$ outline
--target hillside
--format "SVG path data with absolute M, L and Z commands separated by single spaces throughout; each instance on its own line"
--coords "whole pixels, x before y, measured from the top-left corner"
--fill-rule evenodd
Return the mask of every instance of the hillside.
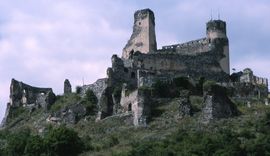
M 191 104 L 195 111 L 191 117 L 180 117 L 178 109 L 179 105 L 178 98 L 159 98 L 155 99 L 151 120 L 147 126 L 143 127 L 134 127 L 130 118 L 131 114 L 128 113 L 109 117 L 97 122 L 93 116 L 87 116 L 75 124 L 63 124 L 67 127 L 77 132 L 79 137 L 82 141 L 83 150 L 80 156 L 97 155 L 161 155 L 239 155 L 267 155 L 270 151 L 270 133 L 269 135 L 270 108 L 259 101 L 252 103 L 250 108 L 240 102 L 237 103 L 237 108 L 241 111 L 241 115 L 232 118 L 213 120 L 208 124 L 204 124 L 200 122 L 201 111 L 202 107 L 202 97 L 198 96 L 190 96 Z M 46 113 L 41 110 L 37 110 L 30 114 L 27 110 L 18 110 L 17 115 L 8 125 L 6 129 L 1 131 L 1 154 L 3 155 L 9 147 L 9 137 L 27 129 L 31 131 L 29 135 L 34 136 L 42 134 L 41 137 L 45 137 L 52 127 L 61 127 L 59 124 L 46 122 Z M 68 98 L 74 98 L 74 95 L 70 94 Z

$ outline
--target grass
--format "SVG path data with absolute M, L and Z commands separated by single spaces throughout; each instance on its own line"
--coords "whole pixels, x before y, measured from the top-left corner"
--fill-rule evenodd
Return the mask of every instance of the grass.
M 51 107 L 51 109 L 50 107 L 51 112 L 55 112 L 60 110 L 60 109 L 70 105 L 78 103 L 81 99 L 81 98 L 78 94 L 74 93 L 70 93 L 70 94 L 63 95 L 61 96 L 57 96 L 57 100 L 56 101 Z
M 270 110 L 270 106 L 266 106 L 258 101 L 251 102 L 251 108 L 249 108 L 242 102 L 236 101 L 237 106 L 241 113 L 241 115 L 233 118 L 223 119 L 215 121 L 208 125 L 199 124 L 200 109 L 201 110 L 203 98 L 199 96 L 191 96 L 190 98 L 191 104 L 193 109 L 197 110 L 192 117 L 178 118 L 178 104 L 175 99 L 157 99 L 154 101 L 152 118 L 147 127 L 135 127 L 127 121 L 131 120 L 130 116 L 122 117 L 118 115 L 110 117 L 99 122 L 95 122 L 95 116 L 89 116 L 87 120 L 80 120 L 76 125 L 66 125 L 71 128 L 72 128 L 79 133 L 79 135 L 83 140 L 86 146 L 87 151 L 81 154 L 81 156 L 97 156 L 99 155 L 104 156 L 108 155 L 121 156 L 128 155 L 129 152 L 137 148 L 140 144 L 150 146 L 151 142 L 161 144 L 163 149 L 163 144 L 170 144 L 170 140 L 175 141 L 173 137 L 180 137 L 181 132 L 188 132 L 189 136 L 186 138 L 193 136 L 191 134 L 203 133 L 208 134 L 215 133 L 219 134 L 220 131 L 224 129 L 230 129 L 239 136 L 239 139 L 249 143 L 251 141 L 246 138 L 249 134 L 253 134 L 259 136 L 263 134 L 262 132 L 258 132 L 258 128 L 263 125 L 258 124 Z M 28 119 L 19 121 L 13 129 L 27 127 L 38 133 L 37 129 L 49 127 L 49 125 L 46 121 L 46 113 L 41 110 L 36 110 L 29 116 L 23 112 L 19 118 L 25 117 Z M 60 96 L 56 103 L 51 107 L 52 111 L 56 111 L 64 107 L 77 102 L 82 99 L 75 94 Z M 242 143 L 244 147 L 249 145 Z M 180 142 L 175 142 L 175 144 L 180 144 Z

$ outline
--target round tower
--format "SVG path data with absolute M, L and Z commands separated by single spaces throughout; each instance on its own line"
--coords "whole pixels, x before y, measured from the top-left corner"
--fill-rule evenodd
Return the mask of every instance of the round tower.
M 221 20 L 209 20 L 211 21 L 207 22 L 206 27 L 207 28 L 206 32 L 207 38 L 213 39 L 216 38 L 227 38 L 226 31 L 226 22 L 225 22 Z

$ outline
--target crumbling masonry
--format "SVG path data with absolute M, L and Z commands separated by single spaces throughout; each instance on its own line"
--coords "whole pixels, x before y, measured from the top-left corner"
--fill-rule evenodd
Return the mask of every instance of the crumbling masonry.
M 184 43 L 164 46 L 161 49 L 157 49 L 155 30 L 155 20 L 154 13 L 149 9 L 135 11 L 134 18 L 134 22 L 132 35 L 123 49 L 122 56 L 113 55 L 111 59 L 113 66 L 107 69 L 107 78 L 99 79 L 95 83 L 83 86 L 76 92 L 84 96 L 87 90 L 91 89 L 98 99 L 98 108 L 97 121 L 109 116 L 120 114 L 127 114 L 128 117 L 132 116 L 133 124 L 137 126 L 146 125 L 149 119 L 151 112 L 151 98 L 152 92 L 145 88 L 151 88 L 158 81 L 169 82 L 178 77 L 185 77 L 195 81 L 202 80 L 213 80 L 226 87 L 230 87 L 234 88 L 236 96 L 242 97 L 244 92 L 246 97 L 255 93 L 259 93 L 259 96 L 267 96 L 268 92 L 268 80 L 254 76 L 251 70 L 247 69 L 241 72 L 230 75 L 229 50 L 229 42 L 226 33 L 226 23 L 221 20 L 211 20 L 206 23 L 206 37 Z M 55 97 L 51 88 L 40 88 L 32 87 L 16 80 L 12 80 L 10 91 L 10 102 L 7 107 L 5 122 L 8 117 L 10 108 L 23 106 L 32 108 L 41 107 L 47 109 L 54 103 Z M 226 92 L 222 88 L 213 88 L 213 92 L 207 92 L 204 102 L 206 107 L 203 111 L 205 115 L 201 117 L 206 121 L 216 117 L 226 117 L 236 114 L 228 97 L 225 96 Z M 74 104 L 69 108 L 65 108 L 61 113 L 72 112 L 66 118 L 73 123 L 75 123 L 74 114 L 80 114 L 84 117 L 85 109 L 79 104 Z M 188 99 L 190 95 L 181 93 L 182 99 L 178 101 L 180 104 L 179 109 L 181 116 L 187 116 L 192 114 Z M 72 92 L 70 83 L 67 79 L 64 84 L 64 93 L 69 94 Z M 221 90 L 216 94 L 215 92 Z
M 121 58 L 116 55 L 112 55 L 112 67 L 107 69 L 107 78 L 99 80 L 95 83 L 87 86 L 83 86 L 83 93 L 86 89 L 92 89 L 99 99 L 99 106 L 100 110 L 99 117 L 100 119 L 118 113 L 131 112 L 133 116 L 133 121 L 134 125 L 145 125 L 148 119 L 150 112 L 150 100 L 147 91 L 140 89 L 144 87 L 151 87 L 156 80 L 169 81 L 173 79 L 173 78 L 183 76 L 195 79 L 203 78 L 220 82 L 227 82 L 229 79 L 229 44 L 226 32 L 226 23 L 221 20 L 210 20 L 206 25 L 206 37 L 197 40 L 186 42 L 186 43 L 163 46 L 162 49 L 157 49 L 155 30 L 155 20 L 154 13 L 149 9 L 135 11 L 134 18 L 133 32 L 128 42 L 124 48 Z

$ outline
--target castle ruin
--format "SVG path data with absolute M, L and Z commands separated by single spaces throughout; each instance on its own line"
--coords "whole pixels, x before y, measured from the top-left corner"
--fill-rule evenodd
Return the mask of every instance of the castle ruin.
M 226 33 L 226 23 L 221 20 L 210 20 L 206 25 L 206 37 L 197 40 L 186 42 L 186 43 L 163 46 L 162 49 L 157 49 L 155 30 L 155 20 L 154 13 L 149 9 L 144 9 L 135 12 L 134 19 L 133 31 L 131 36 L 123 50 L 122 56 L 121 58 L 116 55 L 112 55 L 112 67 L 107 69 L 107 78 L 98 80 L 97 83 L 90 85 L 83 86 L 84 90 L 91 89 L 98 95 L 100 111 L 99 116 L 100 119 L 117 113 L 126 112 L 131 112 L 134 118 L 133 123 L 136 125 L 145 124 L 150 112 L 149 99 L 146 92 L 139 88 L 150 87 L 157 81 L 170 81 L 174 78 L 179 77 L 188 77 L 196 80 L 203 78 L 220 82 L 229 82 L 229 42 Z
M 242 89 L 246 90 L 247 83 L 253 85 L 247 94 L 253 94 L 254 90 L 254 86 L 261 85 L 264 87 L 255 87 L 261 89 L 264 97 L 268 95 L 268 80 L 254 76 L 251 70 L 245 70 L 240 74 L 236 74 L 235 78 L 237 82 L 232 82 L 232 76 L 230 76 L 229 47 L 229 42 L 226 31 L 226 22 L 219 20 L 211 20 L 206 23 L 206 36 L 202 38 L 184 43 L 162 46 L 162 49 L 157 49 L 157 45 L 155 31 L 155 17 L 153 12 L 149 9 L 135 11 L 134 18 L 134 22 L 132 35 L 123 49 L 122 56 L 113 55 L 111 59 L 112 63 L 111 67 L 107 69 L 107 77 L 98 80 L 94 83 L 89 85 L 83 85 L 77 92 L 83 97 L 88 89 L 92 90 L 98 100 L 98 106 L 97 121 L 106 117 L 119 114 L 125 114 L 132 116 L 133 124 L 137 126 L 144 125 L 148 122 L 151 112 L 151 100 L 152 92 L 144 88 L 151 88 L 157 81 L 170 82 L 176 78 L 183 77 L 187 78 L 191 81 L 197 82 L 201 80 L 213 80 L 226 87 L 230 86 L 235 87 L 239 95 L 245 92 Z M 37 101 L 39 96 L 44 96 L 43 101 L 47 99 L 45 95 L 52 93 L 52 89 L 38 89 L 13 80 L 11 86 L 11 101 L 9 105 L 16 105 L 20 106 L 24 104 L 33 103 L 40 105 Z M 64 92 L 71 93 L 71 84 L 66 80 Z M 238 114 L 230 110 L 230 106 L 225 106 L 220 109 L 226 108 L 225 113 L 234 114 Z M 222 94 L 213 97 L 220 97 L 227 92 L 222 89 Z M 215 105 L 223 105 L 223 102 L 219 100 Z M 212 97 L 216 93 L 209 93 L 208 97 Z M 51 102 L 42 102 L 42 104 L 51 104 Z M 190 109 L 184 103 L 182 107 Z M 222 97 L 226 101 L 230 100 L 226 97 Z M 18 86 L 17 89 L 14 90 L 14 85 Z M 206 109 L 209 115 L 209 110 L 213 109 Z M 218 86 L 212 90 L 217 90 Z M 36 90 L 34 95 L 32 90 Z M 210 104 L 209 107 L 215 107 Z

